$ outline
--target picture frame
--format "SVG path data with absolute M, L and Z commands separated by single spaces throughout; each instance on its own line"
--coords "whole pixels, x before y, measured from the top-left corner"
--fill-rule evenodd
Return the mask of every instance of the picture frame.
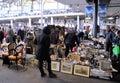
M 51 70 L 56 71 L 60 71 L 60 62 L 58 61 L 51 61 Z
M 99 63 L 99 68 L 102 70 L 112 70 L 112 66 L 110 62 L 111 61 L 105 60 L 100 60 Z
M 61 72 L 69 74 L 72 74 L 73 72 L 73 64 L 62 62 L 61 65 Z
M 89 77 L 90 75 L 90 67 L 88 66 L 76 65 L 74 65 L 74 70 L 73 74 L 76 75 L 85 77 Z

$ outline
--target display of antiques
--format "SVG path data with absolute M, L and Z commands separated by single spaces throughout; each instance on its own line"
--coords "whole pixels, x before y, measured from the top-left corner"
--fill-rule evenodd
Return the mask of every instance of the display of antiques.
M 97 40 L 97 39 L 90 40 L 92 41 L 84 40 L 79 46 L 78 48 L 78 46 L 73 48 L 73 51 L 69 53 L 67 57 L 65 59 L 64 57 L 60 58 L 59 57 L 56 52 L 56 55 L 53 55 L 52 54 L 51 59 L 57 62 L 52 62 L 53 68 L 53 70 L 58 71 L 65 73 L 73 74 L 75 75 L 87 77 L 91 76 L 95 76 L 98 75 L 99 77 L 99 74 L 96 74 L 101 71 L 103 75 L 107 76 L 111 76 L 112 75 L 104 72 L 112 71 L 111 61 L 110 58 L 109 53 L 104 50 L 104 46 L 102 46 L 102 49 L 99 45 L 100 43 L 103 44 L 105 43 L 105 40 L 101 38 L 102 39 Z M 93 71 L 97 71 L 96 73 Z M 98 43 L 95 42 L 97 41 Z M 92 75 L 91 73 L 92 71 Z M 85 72 L 82 72 L 83 71 Z

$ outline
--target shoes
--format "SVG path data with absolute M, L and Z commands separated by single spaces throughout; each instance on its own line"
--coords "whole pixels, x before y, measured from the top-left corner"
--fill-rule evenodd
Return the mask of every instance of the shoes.
M 56 74 L 52 73 L 48 75 L 50 76 L 48 77 L 52 78 L 56 78 L 57 77 Z
M 48 77 L 52 78 L 56 78 L 57 77 L 56 74 L 52 73 L 48 75 L 50 76 Z M 44 73 L 40 75 L 42 76 L 40 77 L 45 77 L 46 75 L 46 73 Z
M 46 73 L 44 73 L 40 75 L 42 76 L 40 77 L 45 77 L 46 75 Z

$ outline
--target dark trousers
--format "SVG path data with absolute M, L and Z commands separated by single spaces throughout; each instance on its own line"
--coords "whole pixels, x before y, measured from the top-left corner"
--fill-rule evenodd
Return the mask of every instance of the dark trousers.
M 72 48 L 75 47 L 69 44 L 66 44 L 65 56 L 66 58 L 69 53 L 69 49 L 70 49 L 72 53 Z
M 0 39 L 0 44 L 2 44 L 3 43 L 3 39 Z
M 50 75 L 52 73 L 51 66 L 51 61 L 50 56 L 46 57 L 41 57 L 39 60 L 39 69 L 42 75 L 43 73 L 44 75 L 43 63 L 43 61 L 46 61 L 48 64 L 48 71 Z
M 112 43 L 106 43 L 106 52 L 107 50 L 110 54 L 110 58 L 111 57 L 113 53 L 112 52 Z

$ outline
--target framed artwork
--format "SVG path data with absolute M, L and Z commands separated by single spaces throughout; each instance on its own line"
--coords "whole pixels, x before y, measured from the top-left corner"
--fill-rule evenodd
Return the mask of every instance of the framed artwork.
M 105 70 L 111 70 L 112 68 L 111 62 L 107 60 L 100 60 L 99 63 L 100 69 Z
M 73 70 L 73 65 L 69 63 L 62 62 L 61 65 L 61 72 L 65 73 L 72 74 Z
M 74 75 L 84 76 L 85 77 L 89 77 L 90 75 L 90 67 L 88 66 L 76 65 L 74 65 L 74 73 L 73 71 Z
M 51 69 L 55 71 L 60 71 L 60 62 L 58 61 L 51 61 Z

